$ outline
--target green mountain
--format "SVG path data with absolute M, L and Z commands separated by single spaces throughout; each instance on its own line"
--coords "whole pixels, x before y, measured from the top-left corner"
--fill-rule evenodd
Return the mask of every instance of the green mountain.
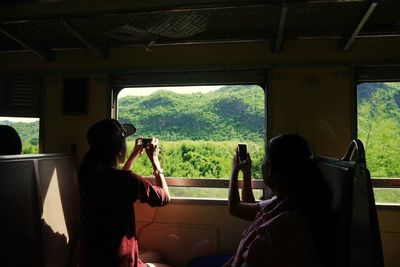
M 129 122 L 137 127 L 137 136 L 156 136 L 166 141 L 187 140 L 212 140 L 216 141 L 233 140 L 261 141 L 264 137 L 264 91 L 258 86 L 242 86 L 224 86 L 218 90 L 206 93 L 180 94 L 168 91 L 158 91 L 148 96 L 127 96 L 120 99 L 118 103 L 118 119 L 123 122 Z

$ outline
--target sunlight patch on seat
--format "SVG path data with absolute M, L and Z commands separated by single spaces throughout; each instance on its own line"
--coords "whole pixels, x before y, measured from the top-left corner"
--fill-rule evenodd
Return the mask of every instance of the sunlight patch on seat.
M 53 173 L 51 178 L 49 187 L 46 196 L 44 197 L 43 212 L 42 218 L 51 228 L 54 232 L 65 236 L 67 244 L 69 241 L 69 237 L 65 219 L 59 187 L 57 169 L 55 169 Z

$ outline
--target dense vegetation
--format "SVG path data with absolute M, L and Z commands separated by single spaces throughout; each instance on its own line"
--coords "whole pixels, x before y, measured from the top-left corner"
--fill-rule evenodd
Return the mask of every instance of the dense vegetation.
M 134 124 L 138 130 L 137 134 L 144 136 L 156 136 L 164 141 L 193 140 L 208 140 L 219 141 L 246 140 L 258 142 L 263 142 L 264 136 L 264 94 L 261 88 L 257 86 L 224 86 L 218 90 L 207 93 L 179 94 L 168 91 L 158 91 L 148 96 L 129 96 L 119 99 L 118 106 L 118 117 L 120 121 Z
M 358 136 L 365 143 L 367 163 L 373 177 L 400 177 L 400 83 L 367 83 L 359 85 L 358 94 Z
M 260 178 L 260 169 L 264 146 L 264 94 L 261 88 L 257 86 L 224 86 L 218 90 L 207 93 L 179 94 L 168 91 L 158 91 L 148 96 L 127 96 L 120 99 L 118 103 L 119 108 L 118 112 L 120 121 L 134 124 L 138 128 L 137 136 L 155 136 L 162 140 L 162 149 L 161 158 L 167 176 L 174 177 L 221 178 L 229 177 L 232 157 L 238 142 L 246 142 L 253 159 L 253 172 L 256 178 Z M 151 167 L 143 156 L 135 165 L 135 171 L 146 174 L 151 174 Z M 132 140 L 128 146 L 133 146 Z
M 185 177 L 208 178 L 228 178 L 230 174 L 233 154 L 237 145 L 236 141 L 223 141 L 219 142 L 213 141 L 199 141 L 185 140 L 183 141 L 162 141 L 161 146 L 160 158 L 162 165 L 166 167 L 164 171 L 167 177 Z M 252 171 L 255 178 L 260 179 L 260 171 L 261 161 L 264 154 L 264 148 L 262 144 L 253 142 L 247 142 L 248 151 L 251 155 L 253 163 L 253 167 Z M 134 171 L 146 175 L 151 175 L 152 169 L 149 161 L 146 156 L 142 155 L 133 166 Z M 132 151 L 133 142 L 129 142 L 129 151 Z
M 358 91 L 358 136 L 365 143 L 367 164 L 373 177 L 386 177 L 390 178 L 395 177 L 400 178 L 400 83 L 367 83 L 359 85 Z M 400 189 L 374 189 L 375 199 L 379 202 L 400 203 Z

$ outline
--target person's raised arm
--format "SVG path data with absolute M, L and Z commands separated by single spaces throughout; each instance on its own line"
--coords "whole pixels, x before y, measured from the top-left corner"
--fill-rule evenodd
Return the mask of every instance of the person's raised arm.
M 229 188 L 228 203 L 229 209 L 229 213 L 239 218 L 244 219 L 249 221 L 253 221 L 256 215 L 259 210 L 259 206 L 256 202 L 250 203 L 241 202 L 238 189 L 238 177 L 239 171 L 248 168 L 243 165 L 248 164 L 251 170 L 251 161 L 249 162 L 247 161 L 243 163 L 239 162 L 237 150 L 233 158 L 232 165 L 232 169 Z M 245 174 L 249 176 L 249 173 Z M 251 183 L 250 185 L 250 191 L 251 189 Z
M 247 156 L 246 163 L 243 164 L 242 169 L 243 176 L 242 191 L 242 198 L 243 202 L 250 203 L 256 203 L 255 200 L 252 188 L 251 179 L 251 174 L 252 176 L 251 169 L 252 163 L 250 155 L 247 152 Z
M 137 138 L 135 142 L 135 146 L 132 152 L 125 163 L 123 167 L 124 170 L 130 170 L 133 162 L 138 158 L 143 151 L 142 138 Z
M 159 153 L 159 149 L 158 140 L 159 139 L 153 138 L 151 142 L 146 148 L 146 153 L 148 156 L 153 168 L 153 173 L 155 177 L 156 183 L 156 185 L 162 188 L 165 192 L 169 202 L 170 196 L 167 184 L 164 176 L 164 172 L 162 168 L 158 157 Z

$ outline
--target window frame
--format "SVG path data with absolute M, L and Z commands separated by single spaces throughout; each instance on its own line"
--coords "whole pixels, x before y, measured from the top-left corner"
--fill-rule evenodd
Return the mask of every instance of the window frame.
M 204 70 L 191 70 L 167 72 L 151 71 L 145 72 L 117 74 L 111 78 L 111 118 L 118 118 L 118 95 L 124 88 L 131 87 L 139 88 L 144 87 L 190 86 L 239 85 L 258 85 L 264 92 L 264 132 L 268 139 L 268 123 L 271 121 L 266 117 L 269 116 L 267 101 L 268 103 L 267 76 L 268 70 L 264 68 L 257 68 L 253 69 L 226 69 Z M 197 178 L 166 177 L 167 186 L 197 188 L 195 187 L 208 188 L 229 188 L 229 179 Z M 228 199 L 198 198 L 171 198 L 172 203 L 181 204 L 193 204 L 197 203 L 206 204 L 219 204 L 226 205 Z M 267 191 L 262 180 L 254 180 L 253 178 L 252 183 L 253 189 L 263 189 L 263 196 L 266 196 Z M 151 183 L 155 184 L 155 178 L 152 176 L 145 176 Z M 243 183 L 239 180 L 239 189 Z
M 6 97 L 0 103 L 0 115 L 3 117 L 20 117 L 39 118 L 38 154 L 43 153 L 44 149 L 44 124 L 43 115 L 45 102 L 43 101 L 44 78 L 40 75 L 23 72 L 10 73 L 6 72 L 2 72 L 0 75 L 0 97 Z M 18 96 L 22 96 L 24 99 L 29 98 L 30 100 L 29 104 L 21 105 L 20 100 L 17 100 Z
M 400 82 L 400 66 L 362 66 L 354 68 L 354 82 L 353 103 L 355 103 L 354 108 L 354 136 L 358 139 L 358 105 L 357 92 L 359 84 L 368 83 L 373 83 Z M 377 188 L 388 189 L 400 189 L 400 177 L 392 178 L 377 178 L 371 177 L 371 181 L 373 189 Z M 400 208 L 400 204 L 378 203 L 377 206 L 384 207 L 396 207 Z

